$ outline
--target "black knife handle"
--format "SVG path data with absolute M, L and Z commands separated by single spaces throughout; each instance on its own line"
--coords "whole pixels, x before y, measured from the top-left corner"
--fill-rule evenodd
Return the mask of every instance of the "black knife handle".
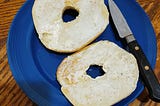
M 160 102 L 160 85 L 157 78 L 156 77 L 146 57 L 144 54 L 144 53 L 141 48 L 137 42 L 138 41 L 133 41 L 129 43 L 128 44 L 128 45 L 130 52 L 134 55 L 137 60 L 137 61 L 139 68 L 140 74 L 144 83 L 148 90 L 150 98 L 155 101 L 158 102 Z

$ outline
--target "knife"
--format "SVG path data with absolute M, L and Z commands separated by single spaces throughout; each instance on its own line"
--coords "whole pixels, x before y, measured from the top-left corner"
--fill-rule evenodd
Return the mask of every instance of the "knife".
M 146 57 L 143 51 L 138 43 L 135 38 L 130 28 L 125 19 L 120 10 L 113 0 L 108 0 L 109 4 L 109 8 L 111 15 L 112 19 L 120 37 L 121 38 L 126 40 L 129 50 L 135 57 L 137 60 L 138 65 L 140 73 L 140 74 L 145 85 L 148 90 L 150 98 L 155 101 L 158 102 L 160 102 L 160 85 L 157 78 L 156 77 Z

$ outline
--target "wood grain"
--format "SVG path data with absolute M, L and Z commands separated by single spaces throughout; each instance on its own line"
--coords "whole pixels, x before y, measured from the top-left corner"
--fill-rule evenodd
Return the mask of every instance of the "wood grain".
M 16 83 L 13 77 L 9 67 L 8 62 L 6 50 L 6 43 L 8 35 L 8 32 L 12 21 L 15 15 L 19 9 L 25 1 L 26 0 L 0 0 L 0 106 L 32 106 L 37 105 L 31 101 L 23 92 Z M 148 15 L 151 20 L 153 26 L 156 34 L 157 42 L 157 50 L 158 48 L 157 60 L 155 70 L 156 75 L 160 82 L 160 0 L 138 0 L 137 2 L 142 6 Z M 154 101 L 149 100 L 146 92 L 144 90 L 144 93 L 129 105 L 132 106 L 160 106 L 160 103 L 152 102 Z

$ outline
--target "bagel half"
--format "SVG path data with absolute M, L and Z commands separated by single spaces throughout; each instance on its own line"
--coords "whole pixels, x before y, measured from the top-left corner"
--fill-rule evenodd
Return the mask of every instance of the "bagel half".
M 74 52 L 82 48 L 91 42 L 99 36 L 105 29 L 109 22 L 109 14 L 107 8 L 104 3 L 104 0 L 35 0 L 32 11 L 32 14 L 35 27 L 39 36 L 40 41 L 45 45 L 45 47 L 51 50 L 59 52 Z M 69 8 L 77 10 L 79 13 L 75 20 L 68 22 L 64 22 L 62 18 L 63 12 L 67 9 L 71 9 Z
M 93 44 L 70 56 L 69 56 L 63 60 L 59 67 L 57 71 L 57 78 L 62 87 L 61 88 L 61 89 L 63 93 L 69 100 L 73 105 L 78 106 L 107 106 L 112 105 L 127 97 L 129 95 L 135 90 L 137 83 L 139 75 L 139 72 L 136 60 L 134 56 L 126 51 L 122 49 L 115 44 L 111 42 L 107 41 L 100 41 L 98 42 Z M 90 76 L 86 74 L 86 72 L 89 68 L 91 65 L 95 65 L 102 66 L 102 68 L 105 73 L 104 75 L 96 77 L 95 79 Z

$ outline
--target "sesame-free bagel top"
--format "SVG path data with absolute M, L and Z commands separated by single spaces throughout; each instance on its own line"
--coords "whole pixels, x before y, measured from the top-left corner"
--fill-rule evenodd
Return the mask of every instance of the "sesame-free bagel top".
M 107 8 L 104 3 L 104 0 L 35 0 L 35 2 L 33 6 L 32 13 L 34 24 L 38 34 L 41 41 L 48 49 L 59 52 L 74 52 L 80 49 L 88 44 L 98 37 L 105 29 L 109 22 L 109 14 Z M 76 10 L 79 14 L 76 18 L 76 19 L 69 22 L 64 22 L 62 18 L 63 14 L 66 9 L 72 9 Z
M 139 72 L 137 63 L 135 57 L 131 54 L 119 47 L 115 44 L 111 42 L 107 41 L 100 41 L 98 42 L 90 45 L 81 50 L 69 56 L 62 61 L 58 68 L 57 73 L 57 79 L 61 85 L 61 89 L 63 93 L 74 106 L 110 106 L 116 103 L 125 98 L 132 93 L 135 89 L 136 88 L 139 75 Z M 95 65 L 102 66 L 102 68 L 105 73 L 104 75 L 93 78 L 89 75 L 88 76 L 87 71 L 91 65 Z

